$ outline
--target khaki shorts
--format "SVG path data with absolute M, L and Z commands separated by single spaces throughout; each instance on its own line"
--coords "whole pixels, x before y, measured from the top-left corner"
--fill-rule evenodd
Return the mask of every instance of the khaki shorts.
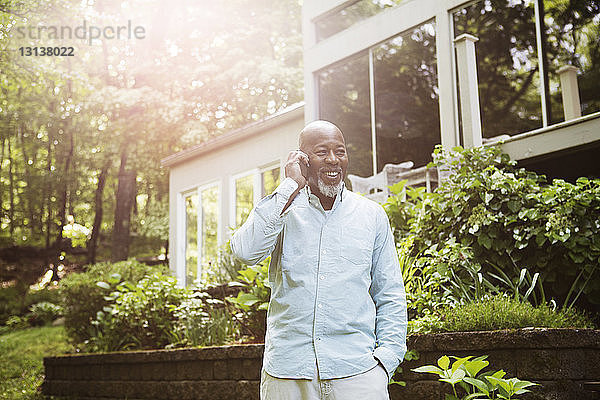
M 389 400 L 388 387 L 388 376 L 382 365 L 378 365 L 363 373 L 344 378 L 320 380 L 317 376 L 311 380 L 305 379 L 283 379 L 274 377 L 262 370 L 261 376 L 260 393 L 260 400 L 385 400 Z

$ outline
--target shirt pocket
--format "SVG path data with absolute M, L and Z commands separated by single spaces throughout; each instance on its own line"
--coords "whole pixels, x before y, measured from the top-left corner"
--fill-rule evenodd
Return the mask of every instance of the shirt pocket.
M 371 233 L 365 226 L 352 225 L 342 226 L 340 238 L 340 257 L 355 265 L 362 266 L 370 266 L 372 261 L 372 256 L 373 242 Z

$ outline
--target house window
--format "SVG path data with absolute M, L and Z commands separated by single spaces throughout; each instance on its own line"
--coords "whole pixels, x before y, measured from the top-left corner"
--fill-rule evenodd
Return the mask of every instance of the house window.
M 406 0 L 360 0 L 350 2 L 341 8 L 328 13 L 316 20 L 315 24 L 317 41 L 320 41 L 346 29 L 359 22 L 377 14 L 386 9 L 408 1 Z
M 339 64 L 319 72 L 319 110 L 320 118 L 334 123 L 340 128 L 344 135 L 349 159 L 348 174 L 364 176 L 373 175 L 373 164 L 370 109 L 369 70 L 369 56 L 368 52 L 363 52 Z
M 196 281 L 206 279 L 204 266 L 208 266 L 213 263 L 216 257 L 218 248 L 219 194 L 219 185 L 213 185 L 211 186 L 197 189 L 189 193 L 184 195 L 185 213 L 185 285 L 189 286 Z
M 600 44 L 598 40 L 600 21 L 600 8 L 597 2 L 560 0 L 544 1 L 543 17 L 545 33 L 544 40 L 545 59 L 548 66 L 549 85 L 551 116 L 551 123 L 560 122 L 564 120 L 562 97 L 558 89 L 560 81 L 556 71 L 561 67 L 567 65 L 575 65 L 579 70 L 578 81 L 582 112 L 585 115 L 600 111 Z
M 233 221 L 236 226 L 241 226 L 245 221 L 256 203 L 263 197 L 271 193 L 276 189 L 280 182 L 280 175 L 281 171 L 278 166 L 271 165 L 264 168 L 253 170 L 233 179 L 234 185 L 234 199 L 235 221 Z
M 532 130 L 542 126 L 542 118 L 539 91 L 540 76 L 537 55 L 534 1 L 510 1 L 502 0 L 478 2 L 460 10 L 454 14 L 454 25 L 455 37 L 465 32 L 476 36 L 479 40 L 475 45 L 476 50 L 482 132 L 483 137 L 491 137 L 503 134 L 514 134 Z
M 426 165 L 431 159 L 431 154 L 436 144 L 440 143 L 439 102 L 437 80 L 435 33 L 435 22 L 429 21 L 353 57 L 318 72 L 319 104 L 319 117 L 337 124 L 345 135 L 349 161 L 348 173 L 363 176 L 373 175 L 383 168 L 384 164 L 413 161 L 416 167 Z
M 281 168 L 277 167 L 266 170 L 261 173 L 261 189 L 262 197 L 272 193 L 280 184 L 280 169 Z
M 202 222 L 201 226 L 202 238 L 202 265 L 209 265 L 214 264 L 217 256 L 218 246 L 218 227 L 219 215 L 218 211 L 219 205 L 219 193 L 218 186 L 214 186 L 201 191 L 202 207 Z
M 435 146 L 441 142 L 440 128 L 438 79 L 436 62 L 435 29 L 435 22 L 428 22 L 393 38 L 373 49 L 375 120 L 377 171 L 381 171 L 386 163 L 399 163 L 412 160 L 416 166 L 426 165 L 431 159 L 431 154 Z
M 248 175 L 246 176 L 235 180 L 235 195 L 236 193 L 235 213 L 236 217 L 235 224 L 237 226 L 241 226 L 248 216 L 253 207 L 254 201 L 254 175 Z
M 199 266 L 198 249 L 198 193 L 196 192 L 185 196 L 185 220 L 186 224 L 185 233 L 185 279 L 186 283 L 192 283 L 197 279 Z
M 456 36 L 466 32 L 479 38 L 476 46 L 478 81 L 483 137 L 490 137 L 505 134 L 517 134 L 563 121 L 564 117 L 558 69 L 566 65 L 575 65 L 579 70 L 578 82 L 581 96 L 582 114 L 589 114 L 600 110 L 600 54 L 598 50 L 597 27 L 600 23 L 599 9 L 588 2 L 574 2 L 566 0 L 509 0 L 487 0 L 474 3 L 453 13 L 454 31 Z

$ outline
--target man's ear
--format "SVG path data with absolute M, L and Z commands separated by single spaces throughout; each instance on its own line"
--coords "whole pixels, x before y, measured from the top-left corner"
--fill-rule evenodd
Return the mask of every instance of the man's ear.
M 297 150 L 304 155 L 306 160 L 306 164 L 304 161 L 304 159 L 301 160 L 299 164 L 300 164 L 301 172 L 304 177 L 308 180 L 308 167 L 310 164 L 308 155 L 303 151 L 299 149 Z

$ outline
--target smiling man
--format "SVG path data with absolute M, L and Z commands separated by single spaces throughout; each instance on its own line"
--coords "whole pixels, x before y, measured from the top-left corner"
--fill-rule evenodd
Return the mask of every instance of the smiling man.
M 389 399 L 387 385 L 406 350 L 406 299 L 394 241 L 386 213 L 380 205 L 346 189 L 344 183 L 348 162 L 344 137 L 335 125 L 326 121 L 314 121 L 303 129 L 299 137 L 299 150 L 290 153 L 285 166 L 285 179 L 273 194 L 262 199 L 251 213 L 247 221 L 234 235 L 231 242 L 234 253 L 244 262 L 252 265 L 271 255 L 269 278 L 271 293 L 268 314 L 260 392 L 261 400 L 329 399 L 334 400 L 369 399 L 378 400 Z

